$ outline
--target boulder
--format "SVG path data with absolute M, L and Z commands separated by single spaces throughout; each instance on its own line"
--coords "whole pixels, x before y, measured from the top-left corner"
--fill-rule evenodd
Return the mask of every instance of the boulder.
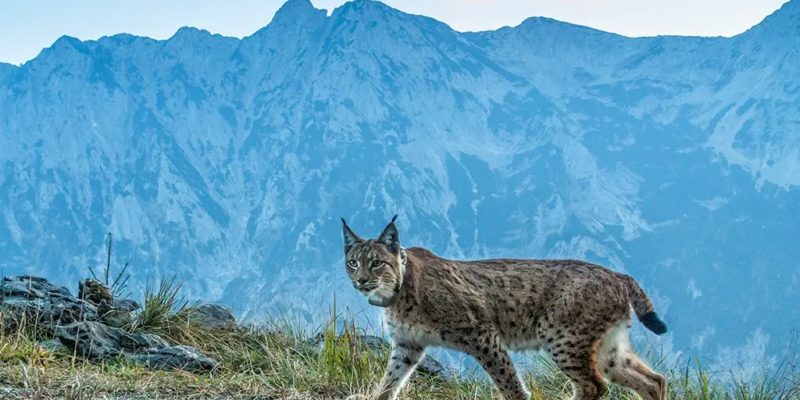
M 129 360 L 146 365 L 152 369 L 171 370 L 178 369 L 193 372 L 202 372 L 211 371 L 219 367 L 219 362 L 203 354 L 195 348 L 183 345 L 171 346 L 146 350 L 146 351 L 128 356 Z
M 45 279 L 40 277 L 25 275 L 24 276 L 4 277 L 0 283 L 0 308 L 6 327 L 12 329 L 23 323 L 49 331 L 59 325 L 68 324 L 78 321 L 97 320 L 97 307 L 90 303 L 73 297 L 67 288 L 54 285 Z
M 230 310 L 226 307 L 214 304 L 203 304 L 196 307 L 189 316 L 189 322 L 198 326 L 210 329 L 233 329 L 238 326 L 235 318 Z
M 213 370 L 219 366 L 219 362 L 203 354 L 193 347 L 180 345 L 172 346 L 158 335 L 148 334 L 130 333 L 118 328 L 110 327 L 99 322 L 80 322 L 56 328 L 56 336 L 61 342 L 75 353 L 93 361 L 102 361 L 122 357 L 132 362 L 145 365 L 151 368 L 160 369 L 179 369 L 194 372 L 200 372 Z

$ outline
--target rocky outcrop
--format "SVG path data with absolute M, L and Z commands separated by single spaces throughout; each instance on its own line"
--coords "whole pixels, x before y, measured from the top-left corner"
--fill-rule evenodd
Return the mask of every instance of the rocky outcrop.
M 67 288 L 54 285 L 43 278 L 34 276 L 24 275 L 25 276 L 4 277 L 0 283 L 0 310 L 2 314 L 4 325 L 7 329 L 13 329 L 22 324 L 29 326 L 36 326 L 41 329 L 50 330 L 57 326 L 69 324 L 78 321 L 93 320 L 97 319 L 97 306 L 74 297 Z
M 215 304 L 203 304 L 196 307 L 189 316 L 190 323 L 206 329 L 225 329 L 227 330 L 234 329 L 238 326 L 235 318 L 230 310 L 226 307 Z
M 142 333 L 130 333 L 118 328 L 108 326 L 98 322 L 88 321 L 74 323 L 69 325 L 56 328 L 55 336 L 76 354 L 94 361 L 102 361 L 119 357 L 123 357 L 135 363 L 143 364 L 155 369 L 179 369 L 194 372 L 210 371 L 218 367 L 219 363 L 215 360 L 203 354 L 195 348 L 182 345 L 172 346 L 165 340 L 158 335 Z
M 181 345 L 172 345 L 163 338 L 154 334 L 128 332 L 123 328 L 129 326 L 134 312 L 141 307 L 133 300 L 116 298 L 109 289 L 99 281 L 89 279 L 79 282 L 79 297 L 73 296 L 67 288 L 54 285 L 44 278 L 32 276 L 3 277 L 0 301 L 0 312 L 6 329 L 14 329 L 22 324 L 39 327 L 41 336 L 55 338 L 41 342 L 41 347 L 58 351 L 65 350 L 93 361 L 103 361 L 119 357 L 156 369 L 178 369 L 194 372 L 210 371 L 218 367 L 219 363 L 193 347 Z M 195 316 L 199 325 L 221 329 L 235 326 L 235 320 L 228 310 L 220 306 L 201 307 Z

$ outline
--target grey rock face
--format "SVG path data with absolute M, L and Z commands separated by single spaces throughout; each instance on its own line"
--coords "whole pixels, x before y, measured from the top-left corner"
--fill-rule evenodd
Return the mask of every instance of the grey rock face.
M 0 306 L 6 327 L 12 328 L 21 323 L 36 324 L 42 328 L 48 330 L 58 325 L 69 324 L 78 321 L 93 320 L 97 319 L 97 308 L 92 304 L 73 297 L 67 288 L 54 285 L 45 279 L 40 277 L 23 275 L 25 276 L 3 277 L 2 284 Z
M 231 310 L 224 306 L 213 304 L 204 304 L 197 307 L 190 317 L 191 322 L 201 327 L 213 329 L 232 329 L 238 326 Z

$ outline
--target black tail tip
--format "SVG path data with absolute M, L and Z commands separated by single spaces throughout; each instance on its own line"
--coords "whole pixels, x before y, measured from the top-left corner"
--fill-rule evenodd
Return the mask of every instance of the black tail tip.
M 655 312 L 651 311 L 639 317 L 639 319 L 644 326 L 654 333 L 658 335 L 662 335 L 666 333 L 668 329 L 666 325 L 658 316 Z

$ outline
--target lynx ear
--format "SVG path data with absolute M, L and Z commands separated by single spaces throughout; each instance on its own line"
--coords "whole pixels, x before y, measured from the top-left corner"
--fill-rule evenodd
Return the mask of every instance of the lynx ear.
M 400 249 L 399 239 L 399 235 L 396 227 L 394 223 L 397 218 L 396 214 L 385 228 L 377 240 L 387 246 L 393 253 L 399 253 Z
M 344 219 L 345 218 L 341 218 L 343 226 L 344 247 L 345 255 L 352 249 L 354 245 L 363 241 L 363 240 L 351 230 Z

